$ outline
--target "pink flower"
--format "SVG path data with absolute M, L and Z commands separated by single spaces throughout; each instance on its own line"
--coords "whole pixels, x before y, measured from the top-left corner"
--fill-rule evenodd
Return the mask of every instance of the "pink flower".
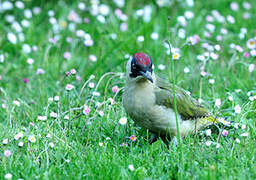
M 122 23 L 120 26 L 120 30 L 123 32 L 127 31 L 128 27 L 129 26 L 125 23 Z
M 26 78 L 23 79 L 23 80 L 25 84 L 28 83 L 28 79 Z
M 119 87 L 118 86 L 114 86 L 113 88 L 112 86 L 112 91 L 113 93 L 117 93 L 119 91 Z
M 57 40 L 53 38 L 50 38 L 49 41 L 50 43 L 55 44 L 56 44 Z
M 75 87 L 71 84 L 67 84 L 66 86 L 66 90 L 69 91 L 73 89 Z
M 81 81 L 81 77 L 78 75 L 76 75 L 76 79 L 77 81 Z
M 91 109 L 86 105 L 84 105 L 84 109 L 83 112 L 86 116 L 87 115 L 90 113 Z
M 75 73 L 76 75 L 76 70 L 75 69 L 71 69 L 70 72 L 70 73 L 74 75 Z
M 90 22 L 89 18 L 84 18 L 84 23 L 88 24 Z
M 222 133 L 223 136 L 228 136 L 228 131 L 227 130 L 223 130 Z
M 65 52 L 63 56 L 65 56 L 63 57 L 68 60 L 72 57 L 71 56 L 70 52 Z
M 4 156 L 8 157 L 12 155 L 10 154 L 12 154 L 10 150 L 5 150 L 4 152 Z
M 42 69 L 41 68 L 37 69 L 36 75 L 37 73 L 37 75 L 44 74 L 46 72 Z
M 249 58 L 250 54 L 249 52 L 246 52 L 242 55 L 246 58 Z
M 135 135 L 133 135 L 128 138 L 133 142 L 137 139 Z

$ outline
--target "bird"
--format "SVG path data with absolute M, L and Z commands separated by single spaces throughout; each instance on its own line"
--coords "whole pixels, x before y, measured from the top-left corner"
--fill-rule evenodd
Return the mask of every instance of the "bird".
M 170 140 L 177 139 L 177 135 L 176 117 L 174 107 L 173 85 L 167 81 L 155 75 L 153 67 L 153 61 L 151 57 L 141 51 L 133 55 L 128 61 L 126 65 L 126 83 L 124 89 L 122 100 L 123 106 L 125 110 L 132 120 L 141 127 L 146 129 L 153 133 L 153 137 L 150 141 L 151 144 L 158 139 L 158 137 L 170 139 Z M 189 134 L 197 133 L 201 129 L 213 123 L 215 123 L 216 117 L 204 107 L 185 90 L 178 86 L 175 86 L 175 95 L 179 128 L 181 139 L 185 138 Z

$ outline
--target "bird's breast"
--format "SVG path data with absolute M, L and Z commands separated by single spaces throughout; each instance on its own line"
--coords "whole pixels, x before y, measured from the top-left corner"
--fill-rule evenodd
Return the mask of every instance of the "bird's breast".
M 137 123 L 142 126 L 147 128 L 152 124 L 151 120 L 152 114 L 151 108 L 154 106 L 155 102 L 155 97 L 154 93 L 153 84 L 145 83 L 138 83 L 135 85 L 131 85 L 127 84 L 125 88 L 125 90 L 123 98 L 123 104 L 125 109 L 131 118 Z

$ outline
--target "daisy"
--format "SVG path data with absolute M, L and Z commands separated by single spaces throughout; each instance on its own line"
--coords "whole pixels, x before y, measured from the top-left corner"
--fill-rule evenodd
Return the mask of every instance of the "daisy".
M 180 58 L 180 54 L 177 52 L 173 54 L 172 57 L 173 60 L 178 60 Z
M 67 84 L 66 86 L 66 90 L 69 91 L 75 88 L 74 87 L 72 84 Z
M 133 135 L 128 138 L 133 142 L 137 139 L 135 135 Z
M 249 49 L 255 49 L 256 47 L 256 43 L 254 39 L 249 39 L 246 44 Z
M 127 122 L 127 118 L 125 117 L 121 117 L 123 118 L 120 118 L 119 122 L 121 125 L 125 125 Z

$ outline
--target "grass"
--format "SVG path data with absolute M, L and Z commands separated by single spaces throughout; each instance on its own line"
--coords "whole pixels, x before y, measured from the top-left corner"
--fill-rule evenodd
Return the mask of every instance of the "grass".
M 159 7 L 156 1 L 125 1 L 125 6 L 121 9 L 128 18 L 126 22 L 128 26 L 127 31 L 120 31 L 121 20 L 113 12 L 118 8 L 114 1 L 103 1 L 108 5 L 110 12 L 105 18 L 105 24 L 101 22 L 87 10 L 83 11 L 78 9 L 78 1 L 68 1 L 46 2 L 42 1 L 24 1 L 25 9 L 41 8 L 41 12 L 37 16 L 34 12 L 31 19 L 24 17 L 24 9 L 19 9 L 15 6 L 9 10 L 0 11 L 0 16 L 4 17 L 0 24 L 0 55 L 4 55 L 4 61 L 0 63 L 0 179 L 4 179 L 9 172 L 15 180 L 19 178 L 26 179 L 256 179 L 255 149 L 256 131 L 255 114 L 256 100 L 249 100 L 249 96 L 256 96 L 255 69 L 249 73 L 248 68 L 250 64 L 256 64 L 256 59 L 251 55 L 246 59 L 244 52 L 250 52 L 246 44 L 247 40 L 255 37 L 256 2 L 248 1 L 251 5 L 251 9 L 247 10 L 243 7 L 243 1 L 238 1 L 239 11 L 233 11 L 229 8 L 232 1 L 195 1 L 194 7 L 189 7 L 184 1 L 171 1 L 171 5 L 164 7 Z M 169 56 L 166 52 L 163 42 L 170 38 L 174 47 L 181 47 L 186 40 L 178 37 L 178 31 L 182 27 L 186 32 L 186 37 L 198 34 L 201 38 L 200 43 L 192 46 L 186 46 L 181 49 L 181 59 L 175 62 L 175 78 L 176 84 L 191 92 L 194 98 L 202 98 L 204 106 L 214 113 L 240 124 L 238 129 L 230 129 L 227 137 L 220 135 L 218 131 L 210 136 L 191 135 L 182 140 L 183 160 L 179 162 L 179 153 L 175 147 L 167 147 L 163 142 L 159 141 L 150 146 L 146 140 L 151 134 L 137 126 L 127 115 L 122 105 L 122 90 L 116 94 L 111 91 L 112 87 L 117 86 L 121 89 L 125 82 L 124 76 L 126 60 L 125 56 L 141 51 L 151 56 L 155 64 L 155 72 L 166 79 L 172 79 Z M 17 40 L 16 44 L 11 43 L 6 36 L 12 31 L 18 38 L 17 28 L 13 28 L 11 23 L 6 22 L 7 15 L 13 15 L 20 25 L 22 20 L 27 19 L 30 23 L 30 27 L 22 27 L 24 41 Z M 195 57 L 200 54 L 207 52 L 201 45 L 206 42 L 213 46 L 218 44 L 222 47 L 220 51 L 213 50 L 218 56 L 217 60 L 210 59 L 204 63 Z M 234 25 L 226 21 L 222 23 L 215 20 L 211 23 L 206 21 L 206 16 L 212 14 L 212 10 L 218 10 L 222 16 L 232 15 L 235 19 Z M 144 22 L 143 17 L 136 17 L 137 9 L 143 9 L 146 5 L 153 7 L 150 22 Z M 183 16 L 186 10 L 194 11 L 194 18 L 187 20 L 187 25 L 183 28 L 177 21 L 177 16 Z M 94 42 L 92 46 L 85 46 L 83 38 L 76 36 L 79 29 L 89 34 Z M 82 18 L 82 23 L 75 23 L 68 20 L 68 16 L 72 9 Z M 203 36 L 207 30 L 205 26 L 209 23 L 215 25 L 215 30 L 211 33 L 211 37 Z M 37 46 L 37 50 L 26 53 L 21 49 L 24 44 Z M 48 10 L 53 10 L 57 21 L 54 25 L 50 24 Z M 243 48 L 243 52 L 230 48 L 231 42 Z M 85 103 L 91 110 L 88 116 L 82 113 Z M 121 125 L 118 120 L 123 117 L 128 117 L 127 125 Z M 238 38 L 242 27 L 248 29 L 243 38 Z M 157 32 L 160 37 L 156 40 L 150 39 L 152 32 Z M 75 88 L 67 92 L 65 88 L 67 84 L 72 84 Z M 244 12 L 249 12 L 252 16 L 248 19 L 242 18 Z M 235 113 L 234 109 L 237 104 L 241 107 L 241 113 Z M 38 68 L 42 68 L 46 73 L 40 75 L 36 74 Z M 70 52 L 71 59 L 64 59 L 64 52 Z M 221 98 L 221 107 L 215 106 L 215 100 Z M 87 9 L 92 9 L 90 1 L 84 1 Z M 202 65 L 207 73 L 204 77 L 200 75 Z M 77 70 L 75 75 L 65 75 L 72 69 Z M 221 34 L 221 28 L 226 28 L 229 32 L 225 35 Z M 55 44 L 50 43 L 49 38 L 59 38 Z M 25 135 L 17 140 L 14 136 L 21 132 Z M 89 60 L 92 54 L 98 58 L 96 62 Z M 34 62 L 31 66 L 27 62 L 27 58 L 33 58 Z M 133 142 L 128 138 L 133 134 L 138 138 Z M 163 70 L 158 69 L 158 64 L 163 64 L 167 67 Z M 137 36 L 144 36 L 144 42 L 138 42 Z M 47 120 L 38 120 L 38 116 L 47 116 Z M 50 116 L 51 112 L 57 113 L 58 117 L 54 118 Z M 11 155 L 7 157 L 3 154 L 10 149 Z M 184 73 L 184 67 L 190 68 L 190 73 Z M 67 36 L 73 38 L 71 43 L 66 41 Z M 215 40 L 218 35 L 223 36 L 221 41 Z M 215 84 L 209 84 L 209 79 L 215 79 Z M 49 99 L 59 95 L 59 101 Z M 84 18 L 89 18 L 90 23 L 84 23 Z M 109 98 L 113 98 L 116 102 L 112 104 Z M 15 100 L 19 102 L 20 106 L 13 104 Z M 170 16 L 170 27 L 166 27 Z M 101 96 L 95 96 L 95 91 L 99 92 Z M 244 133 L 250 133 L 245 137 L 240 135 Z M 112 34 L 116 34 L 116 39 L 111 38 Z M 17 146 L 20 142 L 24 143 L 22 147 Z M 233 96 L 233 101 L 229 101 L 229 96 Z M 134 170 L 127 167 L 133 164 Z M 60 24 L 58 31 L 53 30 Z M 77 81 L 76 74 L 82 79 Z M 243 130 L 240 125 L 247 125 Z M 24 77 L 29 81 L 24 83 Z M 8 138 L 8 144 L 4 143 Z M 35 141 L 31 140 L 34 135 Z M 220 147 L 216 148 L 218 142 Z

